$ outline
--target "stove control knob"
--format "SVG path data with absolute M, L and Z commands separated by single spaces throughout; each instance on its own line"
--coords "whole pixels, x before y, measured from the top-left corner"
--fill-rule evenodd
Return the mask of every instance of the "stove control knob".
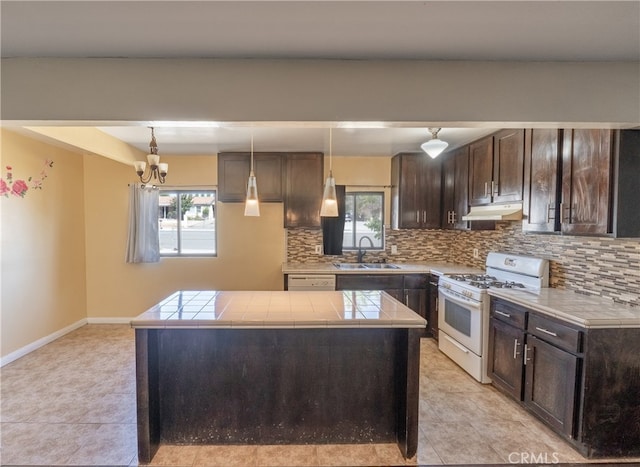
M 464 290 L 463 289 L 462 294 L 465 296 L 469 298 L 473 297 L 472 296 L 472 293 L 470 291 Z

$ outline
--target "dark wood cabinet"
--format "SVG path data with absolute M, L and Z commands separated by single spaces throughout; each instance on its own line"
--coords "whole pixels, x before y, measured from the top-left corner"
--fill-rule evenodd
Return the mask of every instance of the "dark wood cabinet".
M 525 140 L 525 131 L 522 129 L 508 129 L 497 132 L 494 136 L 493 167 L 493 177 L 491 183 L 491 188 L 492 202 L 497 203 L 517 202 L 523 199 L 524 160 Z
M 468 222 L 461 219 L 463 215 L 467 214 L 469 207 L 468 195 L 469 179 L 469 146 L 464 146 L 448 153 L 444 155 L 443 159 L 442 216 L 442 229 L 449 229 L 464 230 L 468 229 Z
M 431 158 L 423 153 L 399 153 L 392 158 L 391 177 L 391 183 L 392 229 L 404 228 L 408 229 L 413 228 L 436 229 L 441 227 L 441 202 L 442 168 L 440 160 Z
M 320 212 L 323 190 L 323 153 L 287 153 L 285 165 L 285 195 L 284 204 L 285 214 L 284 219 L 285 227 L 308 227 L 319 228 L 321 224 L 320 219 Z
M 576 406 L 578 391 L 578 373 L 580 358 L 568 352 L 562 350 L 530 334 L 527 338 L 525 361 L 526 367 L 524 404 L 529 410 L 537 415 L 553 428 L 569 438 L 575 438 L 574 425 L 577 415 Z
M 523 358 L 523 350 L 525 343 L 525 331 L 527 312 L 524 308 L 501 300 L 493 299 L 491 305 L 489 331 L 489 354 L 488 373 L 494 385 L 517 400 L 521 401 L 523 394 L 524 371 Z
M 429 275 L 423 274 L 340 274 L 336 276 L 336 290 L 382 290 L 388 293 L 394 298 L 407 306 L 429 322 L 428 312 L 429 302 Z M 426 329 L 421 336 L 423 338 L 426 334 Z
M 491 202 L 491 183 L 493 176 L 493 151 L 494 149 L 493 136 L 489 136 L 473 143 L 469 144 L 469 204 L 474 206 L 488 204 Z
M 246 197 L 247 185 L 250 169 L 250 152 L 228 152 L 218 154 L 218 199 L 222 202 L 244 202 Z M 263 202 L 283 202 L 283 163 L 284 155 L 279 153 L 254 153 L 254 171 L 257 181 L 259 200 Z
M 469 145 L 469 199 L 470 205 L 475 206 L 496 203 L 517 202 L 522 201 L 523 191 L 524 163 L 524 137 L 525 133 L 523 129 L 509 129 L 500 131 Z
M 529 232 L 551 232 L 558 231 L 560 226 L 560 218 L 558 214 L 561 196 L 560 189 L 562 138 L 562 130 L 554 129 L 534 129 L 526 132 L 525 155 L 525 163 L 523 211 L 523 218 L 522 230 Z
M 438 308 L 439 304 L 438 299 L 438 280 L 440 278 L 436 275 L 431 275 L 429 282 L 428 309 L 427 307 L 427 335 L 437 340 L 438 340 Z
M 562 198 L 560 206 L 560 220 L 562 232 L 570 234 L 605 234 L 610 232 L 611 181 L 613 164 L 612 149 L 612 130 L 574 129 L 564 131 L 563 147 L 562 186 Z

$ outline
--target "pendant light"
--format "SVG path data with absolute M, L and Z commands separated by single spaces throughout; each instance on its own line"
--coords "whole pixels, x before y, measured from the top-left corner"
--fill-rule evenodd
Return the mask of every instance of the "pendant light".
M 332 129 L 329 127 L 329 175 L 327 178 L 325 183 L 320 216 L 325 217 L 338 217 L 337 194 L 336 196 L 335 180 L 332 174 Z
M 244 216 L 260 216 L 259 203 L 257 189 L 257 183 L 254 171 L 253 158 L 254 158 L 253 135 L 253 131 L 251 134 L 251 160 L 250 173 L 248 181 L 246 198 Z
M 427 153 L 430 157 L 434 159 L 440 154 L 448 147 L 448 143 L 439 139 L 438 139 L 437 135 L 441 128 L 428 128 L 432 135 L 432 139 L 426 142 L 421 145 L 421 149 Z

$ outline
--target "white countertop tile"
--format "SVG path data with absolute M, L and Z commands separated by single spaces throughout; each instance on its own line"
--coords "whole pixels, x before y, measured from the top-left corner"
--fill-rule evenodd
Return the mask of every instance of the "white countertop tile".
M 542 288 L 539 293 L 534 293 L 510 289 L 489 289 L 489 295 L 505 299 L 545 314 L 588 328 L 619 328 L 623 327 L 640 328 L 640 308 L 617 303 L 610 299 L 594 295 L 583 294 L 570 290 L 551 288 Z
M 250 291 L 178 291 L 132 320 L 131 325 L 135 328 L 305 328 L 332 327 L 340 328 L 351 327 L 385 327 L 424 328 L 426 321 L 410 309 L 382 291 L 336 291 L 318 292 Z M 171 311 L 164 311 L 170 306 Z

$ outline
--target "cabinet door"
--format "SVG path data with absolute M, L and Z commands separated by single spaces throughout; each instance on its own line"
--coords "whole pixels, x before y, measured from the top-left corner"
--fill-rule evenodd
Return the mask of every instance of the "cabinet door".
M 286 157 L 285 208 L 285 227 L 320 227 L 320 212 L 323 189 L 323 155 L 319 153 L 288 153 Z
M 560 229 L 560 221 L 558 213 L 559 208 L 560 192 L 559 172 L 561 159 L 560 155 L 562 130 L 552 129 L 534 129 L 527 132 L 525 156 L 525 175 L 523 208 L 524 216 L 522 230 L 533 232 L 553 232 Z
M 427 330 L 431 337 L 438 339 L 438 296 L 437 277 L 434 279 L 432 279 L 429 285 L 429 289 L 427 321 Z
M 218 199 L 223 202 L 244 202 L 246 197 L 247 185 L 250 169 L 250 152 L 234 152 L 232 153 L 219 153 L 218 158 Z M 254 153 L 254 171 L 257 181 L 259 201 L 264 202 L 283 202 L 282 178 L 283 164 L 283 155 L 278 153 Z
M 489 375 L 494 385 L 517 400 L 522 400 L 522 394 L 524 370 L 522 357 L 525 335 L 524 331 L 491 317 L 489 331 Z
M 525 350 L 525 360 L 526 366 L 524 403 L 527 408 L 541 418 L 554 429 L 570 438 L 574 438 L 574 430 L 576 399 L 578 391 L 578 376 L 579 358 L 555 347 L 533 336 L 528 335 Z
M 421 162 L 418 155 L 414 154 L 398 154 L 392 158 L 392 210 L 393 228 L 421 228 L 422 206 L 421 179 Z
M 421 227 L 428 229 L 439 229 L 441 226 L 441 198 L 442 176 L 442 163 L 440 159 L 433 159 L 425 155 L 420 155 L 422 162 L 422 166 L 421 171 L 422 175 L 420 191 L 421 191 L 422 204 Z
M 573 129 L 565 131 L 563 141 L 563 166 L 562 197 L 560 218 L 562 232 L 572 234 L 605 234 L 610 232 L 610 215 L 612 160 L 611 130 L 603 130 Z
M 455 168 L 456 164 L 455 153 L 451 152 L 444 155 L 442 165 L 442 170 L 443 174 L 442 179 L 442 229 L 454 229 L 453 214 L 455 210 Z
M 469 228 L 469 222 L 462 220 L 462 216 L 466 215 L 469 210 L 469 147 L 466 146 L 457 150 L 455 158 L 454 191 L 454 208 L 452 216 L 455 229 L 461 230 L 465 230 Z
M 243 202 L 246 197 L 248 179 L 250 171 L 250 162 L 246 153 L 220 153 L 218 156 L 218 200 L 222 202 Z
M 493 151 L 494 147 L 492 135 L 469 145 L 469 201 L 472 206 L 488 204 L 491 202 L 491 183 L 493 175 Z
M 494 135 L 493 176 L 491 183 L 492 201 L 496 203 L 511 202 L 522 201 L 523 193 L 524 159 L 524 137 L 525 133 L 523 129 L 509 129 L 500 131 Z

